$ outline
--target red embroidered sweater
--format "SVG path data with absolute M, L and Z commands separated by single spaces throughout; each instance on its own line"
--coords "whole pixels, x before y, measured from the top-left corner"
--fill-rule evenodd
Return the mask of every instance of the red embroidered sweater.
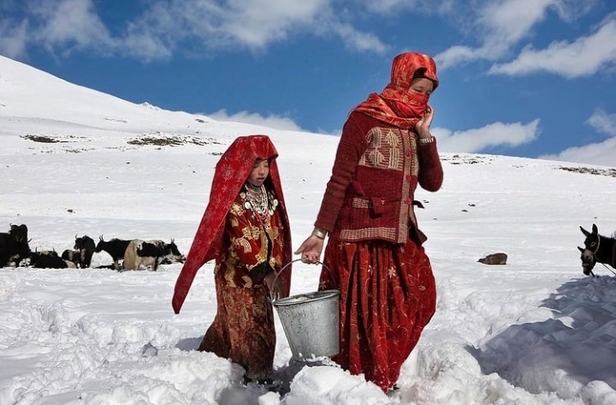
M 418 228 L 413 208 L 413 198 L 417 184 L 429 191 L 437 191 L 442 184 L 443 173 L 435 142 L 422 145 L 417 141 L 417 133 L 390 125 L 358 112 L 352 112 L 345 123 L 337 151 L 331 177 L 327 186 L 315 226 L 321 229 L 337 235 L 342 241 L 383 240 L 396 243 L 405 243 L 409 237 L 421 244 L 426 238 Z

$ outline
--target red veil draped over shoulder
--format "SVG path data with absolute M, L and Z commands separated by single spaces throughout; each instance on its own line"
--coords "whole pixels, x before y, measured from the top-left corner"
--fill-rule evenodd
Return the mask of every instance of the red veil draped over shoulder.
M 278 170 L 276 162 L 277 152 L 269 137 L 262 135 L 240 136 L 232 143 L 217 163 L 211 189 L 209 202 L 201 221 L 184 265 L 176 281 L 172 303 L 175 314 L 179 313 L 197 272 L 206 262 L 219 256 L 223 247 L 223 236 L 226 216 L 233 202 L 239 193 L 250 173 L 257 158 L 269 160 L 269 177 L 266 181 L 273 190 L 279 202 L 280 212 L 284 227 L 285 250 L 284 255 L 284 264 L 290 262 L 292 258 L 292 249 L 289 223 Z M 288 295 L 290 286 L 290 271 L 286 271 L 278 278 L 280 285 L 280 290 L 282 297 Z

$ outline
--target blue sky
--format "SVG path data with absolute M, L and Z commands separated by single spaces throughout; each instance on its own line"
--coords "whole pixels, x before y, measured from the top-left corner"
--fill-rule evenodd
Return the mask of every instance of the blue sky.
M 0 53 L 70 81 L 138 103 L 146 101 L 162 108 L 207 114 L 215 118 L 262 123 L 279 128 L 299 128 L 315 132 L 338 133 L 352 107 L 387 84 L 392 56 L 407 50 L 419 50 L 437 57 L 441 85 L 430 101 L 436 110 L 434 129 L 443 150 L 493 153 L 533 157 L 544 156 L 574 160 L 583 154 L 590 162 L 616 140 L 616 2 L 612 0 L 447 0 L 439 1 L 417 0 L 227 0 L 0 0 Z M 616 165 L 616 158 L 602 157 L 596 163 Z

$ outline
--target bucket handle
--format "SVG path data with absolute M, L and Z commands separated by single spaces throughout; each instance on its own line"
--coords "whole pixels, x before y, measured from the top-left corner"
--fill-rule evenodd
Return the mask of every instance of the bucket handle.
M 279 275 L 290 266 L 293 262 L 303 261 L 299 258 L 290 261 L 283 266 L 278 272 L 274 271 L 275 275 L 273 282 L 271 284 L 272 287 L 270 291 L 271 301 L 273 303 L 279 299 L 279 290 L 276 288 L 278 280 Z M 328 270 L 329 269 L 325 264 L 320 261 L 316 261 L 312 263 L 305 263 L 310 264 L 321 265 Z

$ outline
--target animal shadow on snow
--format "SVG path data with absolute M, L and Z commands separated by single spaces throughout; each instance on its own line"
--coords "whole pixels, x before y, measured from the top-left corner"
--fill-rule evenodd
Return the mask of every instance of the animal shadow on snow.
M 466 348 L 477 358 L 484 374 L 496 372 L 514 386 L 519 386 L 534 394 L 546 391 L 556 391 L 566 395 L 575 394 L 576 387 L 564 388 L 554 381 L 562 380 L 564 374 L 580 383 L 577 389 L 593 380 L 603 381 L 616 390 L 616 373 L 613 368 L 616 363 L 616 277 L 602 276 L 595 278 L 585 278 L 570 281 L 560 286 L 556 291 L 543 301 L 542 306 L 553 311 L 555 317 L 543 321 L 512 325 L 477 348 L 471 347 Z M 572 392 L 562 392 L 570 388 Z

